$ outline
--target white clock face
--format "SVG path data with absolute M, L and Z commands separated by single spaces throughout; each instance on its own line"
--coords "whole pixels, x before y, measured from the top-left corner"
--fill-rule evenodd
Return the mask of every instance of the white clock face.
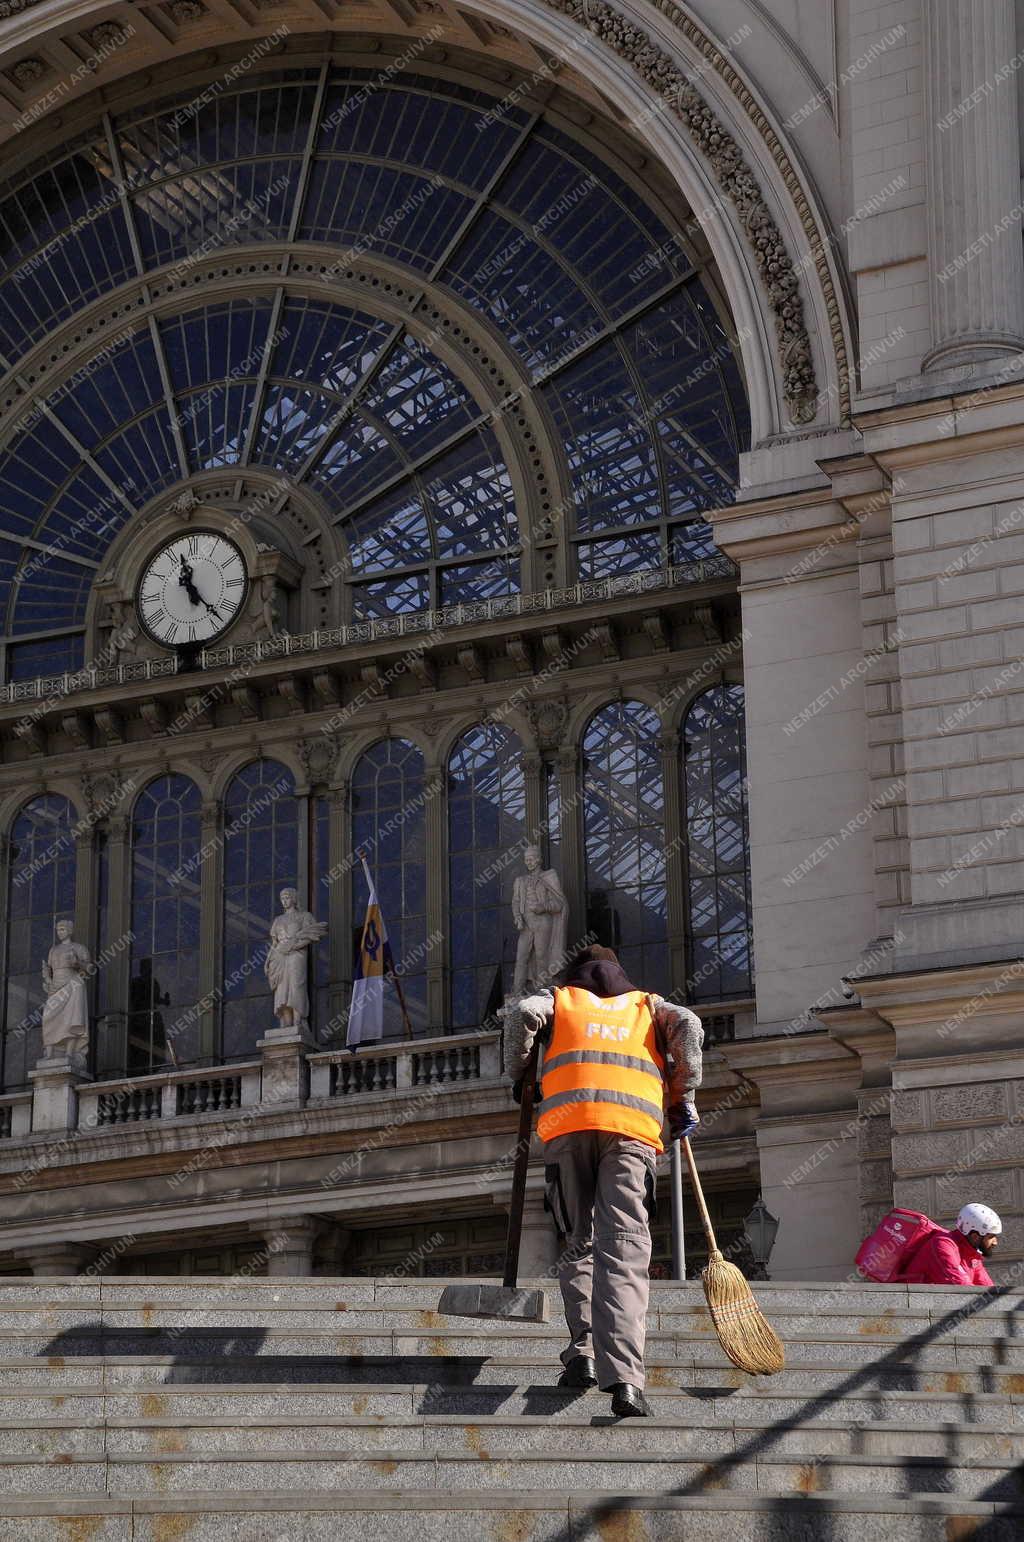
M 144 628 L 155 641 L 169 647 L 199 647 L 223 633 L 238 616 L 246 596 L 248 579 L 242 554 L 233 542 L 221 534 L 207 530 L 190 530 L 165 543 L 146 564 L 138 586 L 137 607 Z

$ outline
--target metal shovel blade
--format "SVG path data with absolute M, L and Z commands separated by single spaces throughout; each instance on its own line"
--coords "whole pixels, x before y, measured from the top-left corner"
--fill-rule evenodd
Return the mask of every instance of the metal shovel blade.
M 507 1319 L 517 1321 L 544 1322 L 548 1320 L 548 1302 L 546 1292 L 540 1289 L 528 1289 L 476 1283 L 451 1283 L 443 1289 L 437 1310 L 443 1314 L 480 1318 Z

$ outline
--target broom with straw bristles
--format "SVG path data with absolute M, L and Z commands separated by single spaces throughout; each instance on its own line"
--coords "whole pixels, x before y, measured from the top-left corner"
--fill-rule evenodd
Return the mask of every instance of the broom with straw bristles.
M 760 1311 L 747 1280 L 740 1270 L 725 1259 L 718 1247 L 697 1171 L 689 1140 L 683 1139 L 690 1177 L 708 1243 L 709 1261 L 702 1274 L 702 1281 L 708 1306 L 719 1341 L 725 1353 L 736 1366 L 753 1374 L 772 1375 L 784 1367 L 784 1350 L 780 1339 Z

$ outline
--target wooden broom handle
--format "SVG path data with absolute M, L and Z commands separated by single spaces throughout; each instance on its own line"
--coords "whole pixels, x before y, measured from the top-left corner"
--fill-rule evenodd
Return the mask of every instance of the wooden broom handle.
M 718 1251 L 716 1240 L 690 1144 L 689 1138 L 684 1138 L 681 1143 L 686 1155 L 690 1179 L 700 1214 L 710 1253 L 714 1254 Z

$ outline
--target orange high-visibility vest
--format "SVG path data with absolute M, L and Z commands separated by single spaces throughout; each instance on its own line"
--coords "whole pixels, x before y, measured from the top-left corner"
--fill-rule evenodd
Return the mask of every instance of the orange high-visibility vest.
M 550 1045 L 545 1049 L 541 1082 L 542 1102 L 537 1131 L 544 1141 L 576 1131 L 594 1130 L 630 1136 L 662 1151 L 664 1059 L 656 1047 L 654 1021 L 645 995 L 638 991 L 604 999 L 581 987 L 565 987 L 554 991 L 554 1021 Z

